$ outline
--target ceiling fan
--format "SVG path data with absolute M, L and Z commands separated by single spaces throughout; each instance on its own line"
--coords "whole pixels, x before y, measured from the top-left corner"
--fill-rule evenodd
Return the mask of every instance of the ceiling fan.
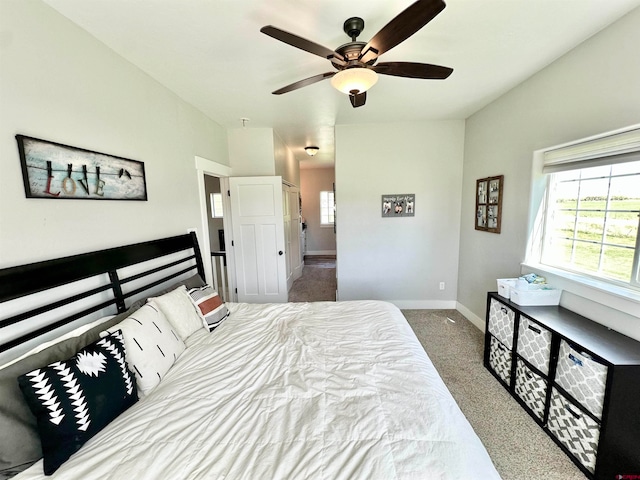
M 333 86 L 344 93 L 348 94 L 353 108 L 363 106 L 366 101 L 366 91 L 377 82 L 377 74 L 423 79 L 446 79 L 454 70 L 450 68 L 437 65 L 411 62 L 388 62 L 376 63 L 380 55 L 390 50 L 414 34 L 439 14 L 446 6 L 443 0 L 418 0 L 394 18 L 366 43 L 356 40 L 364 28 L 364 19 L 357 17 L 348 18 L 344 23 L 343 29 L 352 41 L 332 50 L 316 43 L 270 25 L 261 28 L 261 32 L 287 44 L 329 60 L 337 71 L 323 73 L 298 81 L 272 92 L 277 96 L 330 78 Z

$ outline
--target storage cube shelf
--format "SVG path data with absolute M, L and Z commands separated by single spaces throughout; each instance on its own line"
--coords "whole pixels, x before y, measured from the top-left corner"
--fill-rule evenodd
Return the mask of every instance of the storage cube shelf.
M 591 480 L 606 480 L 640 474 L 640 343 L 577 314 L 558 306 L 521 306 L 491 291 L 487 299 L 484 365 L 500 382 L 556 443 Z

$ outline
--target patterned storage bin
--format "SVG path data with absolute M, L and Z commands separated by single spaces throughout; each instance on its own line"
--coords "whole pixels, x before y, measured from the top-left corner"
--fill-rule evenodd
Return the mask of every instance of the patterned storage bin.
M 544 416 L 547 387 L 547 381 L 527 367 L 522 360 L 518 358 L 517 360 L 515 386 L 515 392 L 533 412 L 542 421 Z
M 549 430 L 579 461 L 584 467 L 592 473 L 595 471 L 596 459 L 600 430 L 598 423 L 574 405 L 554 388 L 552 391 L 548 422 L 547 426 Z
M 543 373 L 548 375 L 549 369 L 552 333 L 521 314 L 518 331 L 518 340 L 517 353 Z
M 569 393 L 582 405 L 598 418 L 601 418 L 603 407 L 607 374 L 607 366 L 598 362 L 585 353 L 579 351 L 562 339 L 560 347 L 555 382 Z
M 510 385 L 511 373 L 511 364 L 512 354 L 510 350 L 493 336 L 490 337 L 489 364 L 492 370 L 508 385 Z
M 513 339 L 515 312 L 510 308 L 498 301 L 492 298 L 490 304 L 488 327 L 490 333 L 494 335 L 494 336 L 511 351 L 513 347 Z

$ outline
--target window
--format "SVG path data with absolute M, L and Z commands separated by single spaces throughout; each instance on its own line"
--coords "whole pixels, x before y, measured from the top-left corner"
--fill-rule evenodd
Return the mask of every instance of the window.
M 320 191 L 320 221 L 321 225 L 334 225 L 334 191 Z
M 545 159 L 545 171 L 549 174 L 547 196 L 547 205 L 540 263 L 568 271 L 594 277 L 610 283 L 640 289 L 639 259 L 640 255 L 640 238 L 638 234 L 640 222 L 640 152 L 634 151 L 621 154 L 590 156 L 585 161 L 584 154 L 590 150 L 583 145 L 582 158 L 562 161 L 552 160 Z M 572 151 L 576 152 L 576 146 L 571 146 Z
M 222 193 L 210 193 L 211 212 L 212 218 L 223 218 L 223 208 Z

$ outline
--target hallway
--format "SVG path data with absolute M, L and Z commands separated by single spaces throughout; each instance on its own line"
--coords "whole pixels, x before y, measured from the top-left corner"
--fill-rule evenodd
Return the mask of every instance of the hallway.
M 295 281 L 289 293 L 289 302 L 335 301 L 337 285 L 336 276 L 336 256 L 305 256 L 303 272 L 301 277 Z

